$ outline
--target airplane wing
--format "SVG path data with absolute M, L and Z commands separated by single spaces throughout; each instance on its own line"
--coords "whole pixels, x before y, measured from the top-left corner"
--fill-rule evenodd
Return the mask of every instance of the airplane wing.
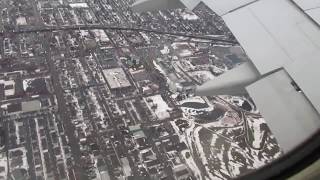
M 277 139 L 284 152 L 288 152 L 303 142 L 320 129 L 320 95 L 319 91 L 320 87 L 320 80 L 316 80 L 320 75 L 319 66 L 320 68 L 320 0 L 202 0 L 208 7 L 221 16 L 241 45 L 251 61 L 243 66 L 234 69 L 219 77 L 196 88 L 196 94 L 203 95 L 231 94 L 242 93 L 244 88 L 248 92 L 255 102 L 268 123 L 271 130 Z M 180 0 L 181 3 L 174 7 L 183 7 L 182 5 L 192 10 L 196 7 L 200 0 Z M 144 6 L 145 0 L 135 2 L 133 9 L 139 4 L 139 12 L 158 9 L 155 7 Z M 160 3 L 162 9 L 171 8 L 166 0 L 147 0 L 147 2 Z M 234 88 L 231 92 L 230 88 Z
M 160 10 L 169 9 L 173 9 L 180 8 L 184 6 L 180 1 L 181 0 L 162 0 L 158 1 L 154 0 L 142 0 L 135 2 L 132 6 L 133 10 L 136 12 L 143 12 L 147 10 L 148 11 Z
M 194 9 L 200 2 L 200 0 L 138 0 L 132 5 L 132 9 L 136 12 L 141 12 L 158 10 L 169 9 L 181 8 L 186 7 L 190 9 Z
M 315 21 L 319 24 L 320 24 L 320 1 L 318 0 L 293 0 L 294 4 L 295 3 L 307 14 Z

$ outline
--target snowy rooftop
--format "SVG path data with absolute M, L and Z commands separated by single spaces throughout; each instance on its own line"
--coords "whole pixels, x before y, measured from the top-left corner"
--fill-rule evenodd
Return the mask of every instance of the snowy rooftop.
M 88 8 L 88 7 L 87 3 L 73 3 L 69 4 L 71 6 L 69 7 L 76 8 Z
M 115 68 L 113 69 L 107 69 L 103 70 L 103 72 L 109 85 L 110 85 L 111 89 L 115 89 L 119 88 L 130 87 L 131 85 L 131 84 L 127 78 L 125 73 L 122 68 Z
M 158 118 L 162 120 L 163 119 L 169 118 L 170 116 L 169 112 L 168 111 L 172 110 L 171 109 L 168 105 L 163 99 L 161 95 L 154 95 L 156 96 L 151 96 L 147 98 L 152 100 L 152 103 L 147 104 L 150 106 L 155 105 L 156 105 L 155 109 L 154 110 L 155 113 Z
M 38 100 L 32 100 L 34 101 L 22 102 L 22 111 L 24 112 L 28 112 L 40 110 L 41 106 L 41 102 Z

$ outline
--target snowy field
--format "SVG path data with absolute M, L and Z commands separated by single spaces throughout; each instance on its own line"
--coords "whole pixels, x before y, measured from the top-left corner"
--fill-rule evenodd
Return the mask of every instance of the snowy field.
M 168 106 L 168 105 L 163 99 L 161 96 L 162 95 L 154 95 L 156 96 L 151 96 L 147 98 L 150 102 L 147 103 L 150 109 L 154 110 L 153 111 L 160 120 L 162 120 L 170 117 L 169 111 L 172 109 Z
M 190 114 L 190 108 L 182 108 L 184 115 L 184 121 L 188 121 L 188 127 L 181 128 L 175 123 L 171 123 L 174 129 L 179 136 L 181 141 L 187 143 L 191 157 L 188 163 L 187 163 L 190 169 L 194 169 L 194 172 L 199 179 L 230 179 L 244 173 L 247 173 L 268 163 L 277 158 L 281 155 L 281 151 L 275 139 L 270 133 L 269 129 L 267 128 L 265 120 L 257 115 L 253 116 L 247 114 L 245 120 L 243 116 L 235 111 L 227 104 L 223 101 L 218 101 L 213 105 L 210 104 L 206 98 L 198 97 L 189 97 L 177 102 L 179 104 L 190 103 L 209 104 L 208 111 L 216 108 L 220 108 L 224 107 L 226 111 L 224 115 L 215 121 L 207 121 L 202 123 L 202 121 L 197 121 L 196 112 L 194 114 Z M 235 100 L 240 105 L 242 104 L 244 99 L 234 97 L 227 100 Z M 197 168 L 194 168 L 195 164 Z

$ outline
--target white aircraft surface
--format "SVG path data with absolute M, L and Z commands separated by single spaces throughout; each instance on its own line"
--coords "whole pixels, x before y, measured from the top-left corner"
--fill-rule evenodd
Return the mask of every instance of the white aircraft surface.
M 247 91 L 251 96 L 265 118 L 271 130 L 277 139 L 280 146 L 285 153 L 292 150 L 305 141 L 318 131 L 320 127 L 320 46 L 320 0 L 199 0 L 139 0 L 131 7 L 137 12 L 160 10 L 165 9 L 182 8 L 186 7 L 192 11 L 202 1 L 216 13 L 221 16 L 236 38 L 241 45 L 251 61 L 243 64 L 208 82 L 203 85 L 196 88 L 196 95 L 203 96 L 221 95 L 225 94 L 234 95 L 240 95 Z

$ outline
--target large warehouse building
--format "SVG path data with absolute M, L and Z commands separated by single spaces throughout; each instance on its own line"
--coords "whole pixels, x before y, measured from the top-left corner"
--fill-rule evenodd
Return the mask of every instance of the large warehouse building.
M 129 87 L 131 86 L 131 84 L 126 75 L 123 69 L 121 68 L 114 68 L 112 69 L 107 69 L 103 70 L 103 73 L 107 81 L 107 82 L 112 90 L 115 89 L 117 89 Z

